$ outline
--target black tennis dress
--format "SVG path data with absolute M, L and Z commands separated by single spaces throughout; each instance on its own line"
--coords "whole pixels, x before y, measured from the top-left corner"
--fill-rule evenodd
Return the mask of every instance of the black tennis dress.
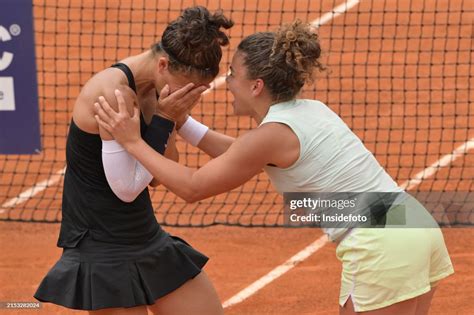
M 122 202 L 112 191 L 107 182 L 103 168 L 101 152 L 102 144 L 100 136 L 81 131 L 72 120 L 68 136 L 66 149 L 67 165 L 64 181 L 61 228 L 57 246 L 63 248 L 62 256 L 40 283 L 34 297 L 42 302 L 49 302 L 74 309 L 89 310 L 118 307 L 130 307 L 153 304 L 155 300 L 173 291 L 200 273 L 208 258 L 194 249 L 184 241 L 165 232 L 156 220 L 147 187 L 132 203 Z M 152 128 L 153 121 L 148 127 L 141 116 L 141 130 L 143 139 L 157 139 L 152 134 L 161 128 Z M 125 72 L 129 80 L 130 87 L 136 91 L 132 72 L 123 64 L 113 65 Z M 164 143 L 152 145 L 155 149 L 159 145 L 164 151 Z

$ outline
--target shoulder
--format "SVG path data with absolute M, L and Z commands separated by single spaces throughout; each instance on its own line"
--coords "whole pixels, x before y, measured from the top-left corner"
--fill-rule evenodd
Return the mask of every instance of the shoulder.
M 299 147 L 299 139 L 289 126 L 281 123 L 274 122 L 270 122 L 261 125 L 258 127 L 238 137 L 235 142 L 236 146 L 246 150 L 250 149 L 263 154 L 278 154 L 282 151 L 295 147 Z
M 280 144 L 285 142 L 288 140 L 292 141 L 293 140 L 298 139 L 296 134 L 293 128 L 292 123 L 291 125 L 283 120 L 279 121 L 271 121 L 263 123 L 259 127 L 255 129 L 255 134 L 257 134 L 261 137 L 267 138 L 271 143 Z
M 82 89 L 78 97 L 78 100 L 88 100 L 92 99 L 96 100 L 100 96 L 110 96 L 114 95 L 114 90 L 119 88 L 126 97 L 131 97 L 135 96 L 134 91 L 128 86 L 128 82 L 126 78 L 123 73 L 119 70 L 114 68 L 107 68 L 96 74 L 88 80 Z M 108 101 L 112 102 L 112 99 L 108 100 Z
M 225 154 L 250 160 L 259 165 L 264 166 L 268 164 L 272 164 L 281 167 L 287 167 L 292 164 L 298 159 L 300 150 L 300 143 L 297 137 L 288 126 L 277 123 L 267 123 L 248 132 L 237 138 Z
M 93 104 L 98 101 L 99 96 L 104 96 L 114 109 L 118 109 L 118 104 L 115 98 L 114 92 L 115 88 L 121 90 L 129 106 L 131 112 L 133 112 L 133 105 L 136 100 L 136 95 L 128 86 L 125 80 L 119 76 L 117 76 L 117 69 L 105 69 L 95 75 L 86 82 L 76 100 L 74 105 L 73 118 L 78 127 L 83 130 L 92 133 L 98 133 L 98 127 L 94 117 L 95 113 L 94 114 Z
M 289 131 L 290 132 L 291 132 L 291 128 L 284 122 L 274 121 L 271 121 L 264 123 L 254 130 L 256 135 L 257 134 L 264 136 L 270 136 L 275 139 L 275 136 L 287 136 Z
M 118 110 L 118 103 L 115 94 L 115 90 L 119 90 L 122 94 L 126 102 L 127 107 L 130 115 L 133 115 L 133 107 L 138 106 L 138 102 L 137 97 L 135 93 L 128 85 L 121 84 L 114 87 L 106 88 L 102 90 L 99 96 L 103 96 L 109 104 L 113 109 Z

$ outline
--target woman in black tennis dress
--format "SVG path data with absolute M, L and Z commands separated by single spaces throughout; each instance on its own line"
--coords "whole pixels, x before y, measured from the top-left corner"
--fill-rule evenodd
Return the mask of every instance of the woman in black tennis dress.
M 180 239 L 165 232 L 156 221 L 147 186 L 157 184 L 148 171 L 132 157 L 104 130 L 97 125 L 92 106 L 100 95 L 114 100 L 113 92 L 118 89 L 140 109 L 141 135 L 146 142 L 161 154 L 176 159 L 177 153 L 174 144 L 175 124 L 185 120 L 185 109 L 192 106 L 217 75 L 222 54 L 221 47 L 228 44 L 228 37 L 220 30 L 229 28 L 234 24 L 219 11 L 212 14 L 204 7 L 194 7 L 185 10 L 179 18 L 168 25 L 160 42 L 141 54 L 127 58 L 91 78 L 83 88 L 76 102 L 67 141 L 66 152 L 67 167 L 64 182 L 61 228 L 58 243 L 63 249 L 62 256 L 44 278 L 34 296 L 40 301 L 53 303 L 74 309 L 87 310 L 94 314 L 147 314 L 147 308 L 156 314 L 222 314 L 222 306 L 210 281 L 202 269 L 208 258 Z M 173 103 L 174 112 L 163 112 L 159 104 Z M 138 109 L 130 107 L 129 112 Z M 117 109 L 117 103 L 111 105 Z

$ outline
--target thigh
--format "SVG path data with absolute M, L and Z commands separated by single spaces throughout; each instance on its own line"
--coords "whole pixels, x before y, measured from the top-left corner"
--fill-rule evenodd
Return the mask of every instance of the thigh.
M 89 311 L 88 314 L 91 315 L 147 315 L 147 310 L 146 306 L 136 306 L 138 307 L 126 308 L 111 308 L 103 309 L 95 311 Z
M 223 309 L 217 293 L 207 275 L 202 271 L 199 275 L 187 282 L 179 288 L 163 297 L 156 300 L 155 304 L 149 307 L 153 314 L 158 315 L 186 315 L 190 314 L 197 315 L 223 315 Z
M 416 315 L 425 315 L 429 314 L 429 310 L 431 305 L 431 302 L 435 293 L 436 289 L 435 284 L 432 284 L 432 289 L 427 293 L 419 297 L 418 300 L 416 311 Z

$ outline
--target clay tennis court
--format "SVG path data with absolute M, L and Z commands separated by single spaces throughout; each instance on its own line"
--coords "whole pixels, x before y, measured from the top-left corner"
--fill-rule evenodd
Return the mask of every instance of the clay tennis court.
M 211 9 L 222 8 L 237 24 L 230 30 L 231 44 L 225 51 L 221 71 L 224 75 L 231 56 L 241 38 L 254 32 L 275 29 L 279 24 L 299 18 L 318 26 L 328 71 L 320 74 L 314 85 L 306 88 L 302 96 L 321 100 L 339 114 L 396 180 L 411 191 L 460 192 L 474 193 L 474 110 L 471 89 L 474 72 L 471 64 L 474 11 L 466 1 L 400 1 L 284 0 L 272 1 L 218 0 L 200 1 L 113 1 L 87 0 L 54 1 L 34 1 L 35 33 L 43 152 L 33 156 L 0 155 L 0 242 L 2 257 L 0 264 L 0 302 L 34 302 L 33 294 L 41 279 L 62 253 L 56 244 L 59 227 L 63 172 L 65 165 L 65 142 L 73 105 L 81 87 L 92 74 L 127 56 L 141 52 L 158 39 L 167 22 L 178 16 L 183 7 L 201 3 Z M 325 242 L 319 229 L 294 229 L 281 227 L 283 202 L 270 185 L 265 174 L 261 174 L 242 187 L 230 192 L 189 206 L 160 186 L 152 195 L 158 220 L 166 225 L 166 230 L 183 238 L 211 258 L 205 270 L 213 281 L 228 314 L 338 314 L 340 264 L 335 255 L 335 244 Z M 443 232 L 456 273 L 442 282 L 434 298 L 430 314 L 474 314 L 472 299 L 474 292 L 472 268 L 474 261 L 474 208 L 455 213 L 434 215 L 444 224 Z M 232 117 L 231 96 L 220 79 L 193 112 L 194 116 L 216 130 L 236 136 L 254 126 L 250 119 Z M 39 310 L 0 309 L 1 314 L 72 314 L 76 312 L 44 303 Z M 180 140 L 181 163 L 197 167 L 209 159 Z M 249 288 L 246 295 L 240 292 L 260 280 L 261 289 Z M 300 254 L 310 243 L 314 246 Z

